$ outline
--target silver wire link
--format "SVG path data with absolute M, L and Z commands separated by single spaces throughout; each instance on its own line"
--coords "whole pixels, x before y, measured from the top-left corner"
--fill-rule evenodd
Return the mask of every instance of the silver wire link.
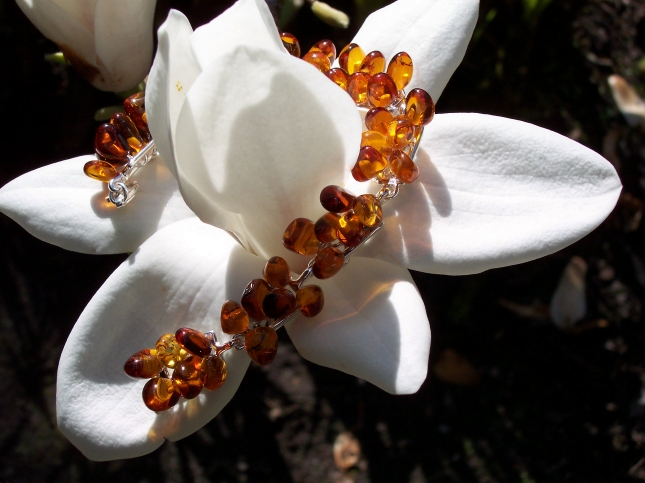
M 118 208 L 123 207 L 133 199 L 140 186 L 135 182 L 128 183 L 129 179 L 140 169 L 146 165 L 151 159 L 157 155 L 155 140 L 151 140 L 139 153 L 130 159 L 128 163 L 121 173 L 107 183 L 109 192 L 107 200 L 112 203 Z

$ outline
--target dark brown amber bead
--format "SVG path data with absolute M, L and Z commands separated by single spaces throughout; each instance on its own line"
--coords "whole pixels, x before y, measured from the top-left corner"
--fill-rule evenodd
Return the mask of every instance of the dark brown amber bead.
M 405 52 L 399 52 L 393 57 L 388 65 L 387 72 L 392 78 L 394 81 L 398 90 L 401 91 L 409 84 L 413 73 L 413 65 L 411 57 Z
M 417 166 L 407 154 L 397 150 L 392 153 L 390 160 L 390 168 L 397 179 L 403 183 L 412 183 L 419 177 L 419 171 Z
M 339 215 L 334 213 L 325 213 L 315 224 L 314 229 L 316 236 L 320 242 L 325 243 L 331 242 L 337 239 L 338 235 L 337 234 L 339 226 Z
M 348 76 L 347 72 L 340 68 L 333 68 L 324 73 L 326 76 L 334 82 L 340 87 L 345 90 L 347 90 Z
M 343 253 L 338 248 L 332 247 L 326 247 L 317 253 L 312 269 L 312 272 L 315 277 L 319 279 L 326 279 L 331 277 L 340 271 L 344 264 L 345 258 Z
M 149 380 L 145 385 L 142 392 L 142 397 L 145 404 L 148 408 L 154 411 L 163 411 L 169 409 L 175 405 L 180 398 L 180 394 L 178 390 L 173 384 L 171 379 L 163 377 L 156 377 Z
M 123 105 L 126 113 L 129 116 L 136 126 L 142 138 L 148 142 L 151 138 L 147 121 L 147 115 L 145 109 L 145 96 L 143 92 L 140 92 L 131 96 L 125 100 Z
M 204 376 L 204 387 L 209 390 L 215 390 L 222 386 L 226 379 L 227 375 L 227 367 L 225 362 L 221 357 L 214 355 L 204 358 L 201 364 L 201 370 Z
M 392 114 L 387 109 L 380 107 L 371 108 L 366 114 L 365 119 L 365 125 L 369 131 L 375 131 L 383 135 L 388 135 L 388 127 L 393 119 Z
M 249 322 L 249 316 L 242 306 L 236 302 L 228 299 L 222 306 L 221 311 L 221 326 L 224 333 L 233 335 L 244 331 L 248 328 Z
M 362 62 L 359 70 L 368 74 L 372 76 L 385 70 L 385 59 L 382 53 L 378 51 L 372 51 L 366 55 Z
M 263 310 L 267 317 L 274 319 L 280 319 L 288 315 L 294 311 L 296 304 L 294 295 L 289 289 L 275 289 L 267 294 L 263 301 Z
M 262 308 L 264 299 L 270 291 L 270 287 L 266 281 L 262 279 L 253 279 L 246 287 L 241 298 L 241 305 L 252 320 L 261 321 L 266 318 Z
M 350 209 L 353 203 L 355 196 L 340 186 L 333 185 L 329 185 L 322 190 L 320 194 L 320 201 L 322 206 L 328 211 L 334 213 L 341 213 Z
M 296 37 L 288 32 L 283 32 L 280 34 L 283 45 L 286 49 L 292 56 L 299 57 L 301 52 L 300 45 Z
M 245 335 L 245 348 L 250 358 L 257 363 L 261 365 L 266 365 L 272 362 L 277 352 L 278 346 L 278 336 L 276 331 L 269 327 L 258 327 L 249 331 Z
M 362 105 L 366 105 L 367 101 L 367 90 L 369 78 L 369 75 L 363 72 L 356 72 L 348 77 L 347 92 L 355 103 L 360 106 Z
M 392 121 L 388 127 L 388 138 L 391 146 L 396 149 L 402 149 L 409 145 L 414 139 L 415 131 L 415 127 L 408 118 L 403 117 Z
M 113 115 L 110 120 L 110 124 L 116 127 L 124 139 L 125 139 L 129 149 L 129 154 L 132 156 L 136 155 L 144 146 L 144 141 L 137 129 L 133 121 L 126 114 L 118 112 Z
M 320 71 L 324 73 L 330 69 L 331 64 L 327 55 L 320 51 L 311 51 L 303 56 L 302 60 L 303 60 L 313 65 Z
M 334 62 L 336 58 L 336 48 L 334 44 L 331 40 L 325 39 L 316 43 L 309 51 L 320 51 L 324 53 L 329 59 L 330 63 Z
M 369 181 L 370 178 L 367 178 L 361 171 L 359 163 L 357 162 L 351 170 L 351 173 L 353 177 L 356 181 L 363 182 Z
M 95 161 L 90 161 L 85 164 L 83 169 L 85 174 L 89 177 L 104 182 L 108 182 L 112 179 L 117 175 L 117 171 L 114 166 L 106 161 L 100 160 L 93 160 Z
M 211 353 L 211 344 L 204 334 L 194 329 L 188 328 L 181 328 L 176 331 L 175 336 L 177 343 L 184 349 L 190 353 L 203 358 Z
M 374 148 L 370 146 L 364 146 L 360 149 L 358 159 L 354 168 L 361 174 L 360 179 L 354 174 L 355 169 L 351 170 L 354 177 L 357 181 L 365 181 L 375 177 L 379 173 L 383 171 L 387 166 L 387 160 Z
M 338 56 L 338 60 L 340 68 L 341 68 L 347 72 L 348 70 L 348 64 L 349 50 L 355 48 L 353 47 L 357 47 L 357 44 L 351 43 L 350 43 L 343 48 Z
M 204 385 L 204 375 L 201 369 L 202 357 L 190 356 L 188 358 L 180 362 L 173 372 L 172 377 L 173 383 L 183 398 L 190 399 L 195 398 L 201 391 Z
M 155 346 L 159 360 L 166 366 L 170 368 L 175 368 L 177 364 L 188 357 L 189 355 L 177 342 L 174 334 L 169 333 L 160 337 Z
M 415 126 L 426 125 L 433 120 L 435 112 L 435 106 L 434 102 L 428 93 L 424 89 L 415 88 L 410 91 L 406 99 L 406 115 Z
M 283 245 L 288 249 L 302 255 L 309 256 L 313 255 L 318 251 L 319 244 L 314 231 L 314 224 L 311 220 L 304 218 L 297 218 L 288 226 L 283 235 Z
M 368 85 L 368 99 L 371 106 L 376 107 L 388 107 L 398 98 L 398 92 L 395 83 L 389 75 L 385 73 L 378 73 L 370 78 Z
M 152 349 L 144 349 L 131 356 L 126 362 L 124 366 L 124 372 L 131 377 L 140 378 L 151 378 L 160 373 L 164 366 L 158 358 L 156 350 Z
M 365 194 L 356 197 L 353 207 L 353 210 L 361 224 L 367 227 L 374 227 L 378 225 L 382 222 L 382 210 L 380 201 L 370 194 Z
M 310 286 L 301 287 L 296 294 L 296 303 L 298 308 L 303 315 L 307 317 L 313 317 L 317 315 L 322 311 L 324 304 L 324 295 L 322 290 L 319 286 L 313 285 L 308 285 Z
M 282 257 L 274 256 L 267 261 L 263 270 L 263 274 L 264 278 L 271 286 L 283 288 L 287 286 L 290 282 L 291 272 L 287 262 Z
M 126 140 L 116 127 L 111 124 L 105 123 L 97 128 L 95 139 L 95 152 L 101 159 L 120 163 L 127 162 L 127 158 L 129 151 L 129 146 Z
M 379 152 L 386 158 L 390 155 L 392 149 L 387 136 L 380 133 L 376 131 L 366 131 L 362 133 L 361 140 L 361 147 L 370 146 L 374 148 Z
M 349 211 L 342 216 L 339 223 L 339 239 L 345 246 L 352 247 L 357 246 L 365 237 L 367 233 L 357 217 L 353 211 Z

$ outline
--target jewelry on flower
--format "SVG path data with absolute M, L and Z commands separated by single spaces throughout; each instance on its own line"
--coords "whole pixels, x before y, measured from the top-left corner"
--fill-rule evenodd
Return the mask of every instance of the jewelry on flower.
M 412 89 L 406 96 L 404 90 L 412 77 L 413 67 L 411 57 L 405 51 L 395 55 L 385 71 L 385 58 L 377 50 L 366 55 L 358 45 L 350 44 L 341 51 L 339 58 L 340 68 L 330 68 L 336 57 L 336 48 L 330 40 L 321 40 L 302 58 L 316 67 L 347 92 L 358 106 L 370 108 L 365 117 L 367 131 L 363 132 L 358 160 L 350 172 L 358 182 L 374 180 L 383 186 L 377 193 L 356 196 L 339 186 L 328 186 L 321 191 L 320 202 L 328 212 L 315 222 L 305 218 L 297 218 L 290 223 L 283 234 L 283 244 L 287 249 L 305 256 L 313 256 L 307 267 L 295 280 L 287 263 L 282 257 L 271 257 L 263 269 L 263 277 L 252 280 L 245 288 L 239 303 L 229 300 L 222 305 L 220 322 L 223 333 L 233 336 L 229 342 L 219 344 L 214 332 L 203 333 L 189 328 L 180 328 L 173 334 L 164 334 L 153 348 L 139 351 L 126 361 L 123 369 L 130 377 L 150 379 L 143 388 L 143 401 L 150 410 L 163 411 L 173 407 L 181 397 L 188 399 L 196 397 L 202 389 L 215 390 L 225 382 L 227 370 L 222 354 L 231 349 L 245 350 L 251 359 L 261 365 L 270 364 L 277 353 L 278 341 L 277 330 L 297 313 L 313 318 L 323 310 L 324 294 L 319 285 L 302 285 L 312 275 L 320 280 L 332 277 L 349 261 L 349 255 L 363 244 L 383 226 L 381 203 L 394 198 L 399 192 L 400 185 L 410 183 L 417 179 L 419 171 L 413 160 L 424 128 L 434 117 L 434 103 L 428 93 L 421 89 Z M 286 48 L 293 56 L 300 57 L 300 47 L 296 37 L 284 32 L 281 37 Z

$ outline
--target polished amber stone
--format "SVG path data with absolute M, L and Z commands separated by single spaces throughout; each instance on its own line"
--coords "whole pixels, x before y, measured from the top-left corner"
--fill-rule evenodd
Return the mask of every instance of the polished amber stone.
M 372 76 L 378 73 L 384 72 L 385 68 L 385 59 L 383 55 L 380 51 L 372 51 L 367 54 L 364 58 L 362 62 L 359 70 L 368 74 Z
M 201 370 L 204 376 L 203 380 L 205 388 L 212 391 L 217 389 L 222 386 L 226 379 L 227 375 L 227 367 L 225 362 L 221 357 L 214 355 L 204 358 L 201 364 Z
M 406 99 L 406 115 L 415 126 L 426 125 L 433 120 L 435 112 L 435 106 L 434 102 L 428 93 L 424 89 L 416 88 L 410 91 Z
M 407 154 L 401 151 L 395 150 L 390 157 L 390 168 L 397 179 L 403 183 L 412 183 L 419 177 L 419 170 L 417 166 Z
M 129 116 L 136 126 L 141 136 L 144 140 L 149 141 L 151 137 L 147 122 L 147 117 L 145 109 L 145 96 L 143 92 L 140 92 L 131 96 L 125 100 L 123 105 L 126 113 Z
M 241 305 L 252 320 L 259 321 L 265 320 L 266 316 L 262 309 L 264 299 L 270 291 L 270 288 L 267 282 L 263 279 L 253 279 L 246 287 L 241 298 Z
M 204 385 L 204 374 L 201 370 L 202 357 L 191 356 L 180 362 L 174 370 L 172 376 L 173 383 L 183 398 L 190 399 L 195 398 L 201 391 Z
M 163 411 L 169 409 L 175 405 L 180 398 L 180 394 L 178 390 L 173 384 L 171 379 L 163 377 L 156 377 L 149 380 L 145 385 L 142 392 L 142 397 L 145 404 L 148 408 L 154 411 Z
M 129 358 L 124 365 L 124 372 L 131 377 L 140 378 L 151 378 L 160 373 L 164 366 L 158 358 L 156 350 L 152 349 L 145 349 L 136 353 Z
M 85 174 L 91 178 L 104 182 L 108 182 L 112 179 L 117 175 L 117 171 L 114 166 L 106 161 L 100 160 L 93 160 L 95 161 L 90 161 L 85 164 L 83 169 Z
M 330 63 L 334 62 L 336 58 L 336 48 L 334 44 L 331 40 L 325 39 L 316 43 L 309 51 L 320 51 L 324 53 L 329 59 Z
M 395 83 L 389 75 L 385 73 L 379 73 L 369 78 L 367 94 L 370 105 L 374 107 L 388 107 L 398 98 L 398 92 Z
M 116 127 L 111 124 L 105 123 L 98 127 L 95 136 L 95 152 L 101 159 L 114 162 L 121 163 L 127 162 L 127 157 L 129 153 L 129 146 L 126 139 L 121 134 Z
M 388 139 L 391 146 L 396 149 L 402 149 L 409 145 L 414 140 L 415 134 L 415 127 L 408 118 L 403 117 L 393 120 L 388 127 Z
M 350 247 L 356 246 L 364 239 L 367 234 L 364 227 L 360 222 L 354 211 L 349 211 L 342 216 L 339 223 L 339 239 L 345 246 Z
M 282 257 L 274 256 L 267 261 L 263 270 L 263 274 L 264 278 L 271 286 L 283 288 L 287 286 L 290 282 L 291 272 L 288 263 Z
M 319 244 L 314 231 L 314 224 L 311 220 L 304 218 L 297 218 L 289 224 L 283 235 L 283 245 L 288 249 L 302 255 L 309 256 L 313 255 L 318 251 Z
M 356 197 L 353 207 L 353 210 L 361 224 L 367 227 L 374 227 L 382 223 L 382 210 L 380 201 L 370 194 L 365 194 Z
M 338 56 L 338 61 L 339 65 L 343 70 L 348 71 L 348 64 L 349 50 L 355 48 L 353 47 L 357 47 L 357 44 L 351 43 L 350 43 L 343 48 Z
M 383 135 L 387 136 L 388 132 L 388 127 L 392 120 L 394 119 L 392 115 L 387 109 L 380 107 L 371 108 L 366 114 L 365 119 L 365 125 L 369 131 L 376 131 Z
M 369 75 L 363 72 L 355 72 L 348 77 L 347 92 L 355 103 L 360 106 L 362 105 L 366 105 L 367 101 L 367 88 L 369 79 Z
M 159 338 L 155 347 L 159 360 L 166 366 L 170 368 L 175 368 L 177 364 L 187 358 L 189 355 L 177 342 L 174 334 L 168 333 Z
M 267 294 L 263 301 L 262 308 L 267 317 L 278 320 L 288 315 L 294 311 L 296 305 L 295 296 L 289 289 L 279 288 L 273 290 Z
M 335 213 L 325 213 L 315 224 L 314 231 L 319 241 L 323 243 L 331 242 L 337 239 L 337 234 L 339 225 L 338 224 L 340 216 Z
M 300 57 L 301 50 L 300 45 L 297 39 L 294 35 L 287 32 L 282 32 L 280 35 L 283 44 L 287 51 L 292 55 L 296 57 Z
M 133 121 L 126 114 L 118 112 L 111 117 L 110 122 L 120 133 L 124 139 L 125 139 L 129 149 L 129 154 L 132 156 L 136 155 L 144 146 L 144 141 L 137 129 Z
M 334 213 L 341 213 L 350 209 L 353 203 L 355 196 L 340 186 L 333 185 L 329 185 L 322 190 L 320 194 L 320 201 L 322 206 L 328 211 Z
M 272 362 L 277 352 L 278 346 L 278 336 L 276 331 L 269 327 L 258 327 L 249 331 L 245 335 L 245 348 L 250 358 L 257 363 L 261 365 L 266 365 Z
M 210 342 L 202 332 L 189 328 L 181 328 L 176 331 L 175 336 L 177 343 L 184 349 L 190 353 L 203 358 L 211 353 L 211 346 Z
M 348 76 L 347 72 L 340 68 L 333 68 L 324 73 L 326 76 L 334 82 L 340 87 L 344 90 L 347 90 Z
M 330 61 L 326 54 L 320 51 L 311 51 L 304 55 L 302 59 L 307 62 L 315 66 L 319 70 L 324 73 L 330 69 L 331 65 Z
M 356 180 L 362 182 L 373 178 L 387 167 L 387 160 L 374 148 L 370 146 L 364 146 L 360 149 L 357 162 L 352 170 L 352 174 Z
M 386 158 L 390 155 L 392 149 L 387 136 L 377 131 L 364 131 L 361 136 L 361 147 L 370 146 L 376 149 L 380 154 Z
M 356 45 L 348 50 L 347 64 L 347 68 L 345 69 L 350 75 L 360 71 L 361 66 L 365 57 L 365 54 L 363 50 L 360 46 Z
M 316 285 L 308 285 L 299 289 L 296 294 L 296 303 L 298 308 L 303 315 L 307 317 L 313 317 L 319 314 L 322 310 L 324 306 L 324 295 L 322 289 Z
M 409 83 L 413 74 L 413 65 L 411 57 L 405 52 L 399 52 L 391 59 L 388 65 L 387 72 L 392 78 L 394 81 L 398 90 L 402 91 Z
M 344 264 L 345 258 L 343 253 L 337 247 L 326 247 L 319 251 L 312 267 L 312 272 L 315 277 L 319 279 L 326 279 L 331 277 L 340 271 Z
M 244 331 L 248 328 L 249 322 L 249 316 L 242 306 L 236 302 L 228 299 L 222 306 L 221 311 L 221 326 L 224 333 L 233 335 Z

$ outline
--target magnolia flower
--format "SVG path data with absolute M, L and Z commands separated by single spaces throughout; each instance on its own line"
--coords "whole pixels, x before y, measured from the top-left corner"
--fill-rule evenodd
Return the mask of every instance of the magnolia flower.
M 146 98 L 150 128 L 167 169 L 157 162 L 132 204 L 116 213 L 99 206 L 104 193 L 93 194 L 80 178 L 68 174 L 72 163 L 81 168 L 84 160 L 71 160 L 27 174 L 0 190 L 0 208 L 37 236 L 69 248 L 90 252 L 136 251 L 112 274 L 88 305 L 70 335 L 60 360 L 57 390 L 58 427 L 89 458 L 101 460 L 139 456 L 192 433 L 214 417 L 233 396 L 250 362 L 245 352 L 227 351 L 228 378 L 223 386 L 157 415 L 141 403 L 142 382 L 125 377 L 121 365 L 134 352 L 153 345 L 160 335 L 183 326 L 214 331 L 221 342 L 229 338 L 219 328 L 220 307 L 227 298 L 237 300 L 248 281 L 259 276 L 268 256 L 283 255 L 297 271 L 307 262 L 281 247 L 282 230 L 296 217 L 318 218 L 323 212 L 317 200 L 321 188 L 329 184 L 345 185 L 355 192 L 376 192 L 376 185 L 355 183 L 349 173 L 359 151 L 362 120 L 349 96 L 307 63 L 286 54 L 264 0 L 241 0 L 222 15 L 194 32 L 183 14 L 173 10 L 159 31 L 159 48 L 150 74 Z M 439 114 L 426 129 L 416 159 L 422 175 L 384 206 L 384 227 L 337 276 L 320 282 L 327 300 L 322 314 L 310 319 L 296 318 L 285 325 L 298 352 L 311 361 L 360 377 L 393 394 L 414 393 L 426 378 L 430 340 L 429 326 L 422 301 L 407 269 L 446 274 L 467 274 L 532 260 L 563 248 L 595 228 L 613 208 L 622 187 L 612 166 L 599 155 L 562 136 L 522 122 L 476 114 Z M 380 50 L 388 59 L 401 50 L 409 53 L 416 64 L 411 86 L 426 89 L 436 100 L 463 56 L 478 15 L 478 0 L 401 0 L 371 15 L 353 40 L 367 50 Z M 60 192 L 59 185 L 83 188 Z
M 87 81 L 99 89 L 110 91 L 122 91 L 133 87 L 143 80 L 148 72 L 153 51 L 152 25 L 156 0 L 70 0 L 66 1 L 48 0 L 16 0 L 19 7 L 44 36 L 56 43 L 67 59 Z

